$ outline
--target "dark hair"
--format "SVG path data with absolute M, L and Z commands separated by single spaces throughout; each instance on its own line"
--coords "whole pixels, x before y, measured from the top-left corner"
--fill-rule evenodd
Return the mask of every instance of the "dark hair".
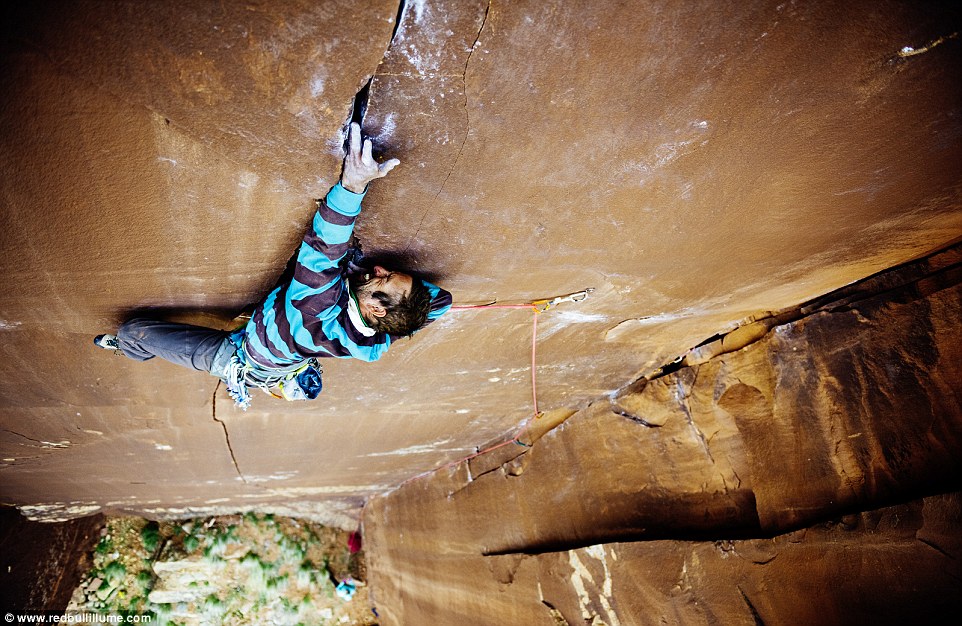
M 386 314 L 376 319 L 373 325 L 377 330 L 395 336 L 410 336 L 426 324 L 428 315 L 431 309 L 431 296 L 429 290 L 419 278 L 412 278 L 412 285 L 409 294 L 393 302 L 384 292 L 376 291 L 371 296 L 378 300 L 385 309 Z

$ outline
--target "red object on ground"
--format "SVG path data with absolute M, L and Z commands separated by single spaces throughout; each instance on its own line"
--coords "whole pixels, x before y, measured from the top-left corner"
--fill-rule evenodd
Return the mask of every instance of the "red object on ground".
M 360 551 L 362 546 L 362 540 L 360 531 L 355 531 L 350 534 L 348 541 L 348 544 L 351 555 Z

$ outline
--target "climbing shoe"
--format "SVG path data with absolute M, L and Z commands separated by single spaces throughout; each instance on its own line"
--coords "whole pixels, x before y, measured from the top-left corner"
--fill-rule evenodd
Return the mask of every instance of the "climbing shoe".
M 107 334 L 102 334 L 94 337 L 94 344 L 101 348 L 108 350 L 120 350 L 120 347 L 118 339 L 115 335 Z

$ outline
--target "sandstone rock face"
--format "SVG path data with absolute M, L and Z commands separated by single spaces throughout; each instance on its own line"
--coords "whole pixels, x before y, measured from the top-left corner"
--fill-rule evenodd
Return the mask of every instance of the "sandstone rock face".
M 626 3 L 600 7 L 561 2 L 408 2 L 279 2 L 174 4 L 93 1 L 4 7 L 0 268 L 6 287 L 0 299 L 3 498 L 61 519 L 103 509 L 165 515 L 277 506 L 347 522 L 364 499 L 515 432 L 531 413 L 530 316 L 513 310 L 457 311 L 375 363 L 326 363 L 324 401 L 297 407 L 262 397 L 248 413 L 235 411 L 216 381 L 162 363 L 136 364 L 93 351 L 89 339 L 137 311 L 219 326 L 269 291 L 311 216 L 312 203 L 338 176 L 342 128 L 369 80 L 365 124 L 381 153 L 402 159 L 402 166 L 372 188 L 358 229 L 371 253 L 406 262 L 450 288 L 459 303 L 532 300 L 594 287 L 591 298 L 541 315 L 538 340 L 538 398 L 543 411 L 575 411 L 663 365 L 703 340 L 924 253 L 961 234 L 958 39 L 949 37 L 959 18 L 954 8 L 924 9 L 893 1 L 798 5 L 771 1 Z M 750 402 L 751 389 L 731 390 L 728 402 Z M 898 56 L 907 45 L 922 52 Z
M 881 616 L 887 624 L 912 617 L 916 609 L 939 615 L 930 605 L 958 609 L 959 489 L 962 484 L 962 341 L 962 247 L 822 299 L 816 311 L 781 326 L 742 349 L 654 379 L 619 399 L 598 402 L 569 418 L 517 458 L 479 474 L 482 457 L 410 482 L 392 494 L 368 502 L 365 518 L 378 603 L 391 609 L 389 623 L 550 623 L 559 615 L 569 623 L 713 623 L 852 623 Z M 798 596 L 807 586 L 820 587 L 817 598 Z
M 99 532 L 105 522 L 103 516 L 94 515 L 57 524 L 44 524 L 27 520 L 12 507 L 3 507 L 0 511 L 0 609 L 14 614 L 44 611 L 63 611 L 67 606 L 73 591 L 90 565 L 90 554 L 99 538 Z
M 485 487 L 511 523 L 504 532 L 463 534 L 471 549 L 493 554 L 594 545 L 615 539 L 777 533 L 822 517 L 805 507 L 858 510 L 945 488 L 935 479 L 956 467 L 958 433 L 934 407 L 952 400 L 950 351 L 942 346 L 948 324 L 913 330 L 926 340 L 886 342 L 887 310 L 818 314 L 837 327 L 815 330 L 816 317 L 777 326 L 767 344 L 750 344 L 742 371 L 731 374 L 730 358 L 650 381 L 639 397 L 639 383 L 707 338 L 765 319 L 889 267 L 924 255 L 962 236 L 959 10 L 888 0 L 796 3 L 771 0 L 619 3 L 427 1 L 180 3 L 86 0 L 77 3 L 4 4 L 0 45 L 0 271 L 5 287 L 0 298 L 0 497 L 37 518 L 64 519 L 106 510 L 164 517 L 258 509 L 353 526 L 366 499 L 514 436 L 532 414 L 530 312 L 498 309 L 455 311 L 375 363 L 329 362 L 322 401 L 294 406 L 261 396 L 246 414 L 234 409 L 216 380 L 163 363 L 136 364 L 93 349 L 89 340 L 137 311 L 221 327 L 266 294 L 297 244 L 314 204 L 338 176 L 343 125 L 367 98 L 365 125 L 382 155 L 401 158 L 402 166 L 371 189 L 358 230 L 368 251 L 414 268 L 452 290 L 458 303 L 525 302 L 594 287 L 591 297 L 538 315 L 538 407 L 562 423 L 504 471 L 526 490 L 506 494 L 493 482 L 515 445 L 472 460 L 473 491 L 451 486 L 452 499 L 478 498 Z M 933 310 L 912 315 L 935 320 L 953 311 L 951 302 L 927 300 Z M 568 508 L 543 527 L 545 506 L 557 500 Z M 821 416 L 797 428 L 785 424 L 805 413 Z M 925 444 L 933 453 L 921 466 L 912 452 Z M 886 395 L 872 392 L 874 376 L 892 385 Z M 466 465 L 454 465 L 454 483 L 467 484 Z M 877 344 L 870 356 L 859 353 L 868 334 Z M 781 357 L 794 347 L 808 356 L 802 362 Z M 866 414 L 889 416 L 869 429 Z M 593 528 L 566 520 L 601 519 Z

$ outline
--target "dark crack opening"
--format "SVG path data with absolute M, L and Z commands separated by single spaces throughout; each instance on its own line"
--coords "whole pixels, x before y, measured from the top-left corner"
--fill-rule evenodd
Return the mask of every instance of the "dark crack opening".
M 345 126 L 343 150 L 346 154 L 348 150 L 349 134 L 346 129 L 352 124 L 356 122 L 363 130 L 363 123 L 368 107 L 370 95 L 370 89 L 377 72 L 375 70 L 354 97 L 349 118 Z M 400 0 L 390 40 L 384 55 L 386 55 L 391 48 L 402 24 L 406 10 L 406 0 Z
M 217 393 L 221 385 L 221 381 L 218 381 L 212 396 L 212 420 L 221 425 L 224 433 L 226 443 L 233 465 L 238 476 L 247 485 L 247 481 L 240 469 L 235 456 L 230 439 L 229 433 L 226 424 L 216 416 L 216 401 Z
M 406 0 L 400 0 L 394 26 L 391 37 L 391 42 L 392 44 L 397 35 L 401 24 L 403 20 L 406 9 Z
M 356 94 L 353 102 L 351 115 L 349 123 L 356 123 L 363 128 L 363 120 L 367 111 L 371 85 L 373 81 L 374 75 L 372 75 L 361 89 Z

